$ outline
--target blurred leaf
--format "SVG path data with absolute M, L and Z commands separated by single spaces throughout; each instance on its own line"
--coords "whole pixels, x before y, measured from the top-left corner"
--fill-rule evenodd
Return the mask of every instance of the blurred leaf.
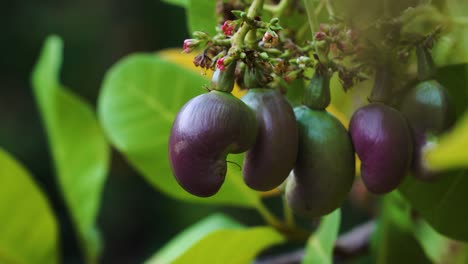
M 433 49 L 433 53 L 434 59 L 437 65 L 443 65 L 464 63 L 468 63 L 468 49 L 466 48 L 468 45 L 468 26 L 467 22 L 468 6 L 465 0 L 449 0 L 445 2 L 445 11 L 452 24 L 447 31 L 443 32 L 444 34 L 436 43 L 435 47 Z
M 451 131 L 443 135 L 435 146 L 426 153 L 425 158 L 429 167 L 436 170 L 446 170 L 450 169 L 468 167 L 468 112 L 456 125 Z
M 162 0 L 163 2 L 171 4 L 182 7 L 184 7 L 184 8 L 188 6 L 188 1 L 190 0 Z
M 183 231 L 175 237 L 155 254 L 151 259 L 147 261 L 147 264 L 161 264 L 170 263 L 210 233 L 220 229 L 233 228 L 242 228 L 243 226 L 239 223 L 224 215 L 220 214 L 214 214 L 196 223 Z
M 431 259 L 433 263 L 458 263 L 460 264 L 468 262 L 468 244 L 459 242 L 448 238 L 440 234 L 430 226 L 427 222 L 421 220 L 417 221 L 413 229 L 416 238 L 419 242 L 423 248 L 427 256 Z
M 60 38 L 53 36 L 47 39 L 33 73 L 32 80 L 36 99 L 47 133 L 58 178 L 59 185 L 77 231 L 88 262 L 96 262 L 100 252 L 100 239 L 95 223 L 100 204 L 101 194 L 108 169 L 108 164 L 110 152 L 109 147 L 98 124 L 91 106 L 68 90 L 63 88 L 59 81 L 59 73 L 62 61 L 62 42 Z
M 214 36 L 216 33 L 217 20 L 216 11 L 216 2 L 218 1 L 212 0 L 188 0 L 187 17 L 189 32 L 192 33 L 195 31 L 200 31 L 207 32 L 210 36 Z
M 201 264 L 212 263 L 235 264 L 249 264 L 263 250 L 273 245 L 284 242 L 284 238 L 276 231 L 270 227 L 256 227 L 245 229 L 228 229 L 215 231 L 206 236 L 173 262 L 175 264 Z
M 318 228 L 316 232 L 311 235 L 307 243 L 306 248 L 305 255 L 302 264 L 315 263 L 323 263 L 321 264 L 333 263 L 333 251 L 336 239 L 338 235 L 340 224 L 341 212 L 339 208 L 327 216 L 323 217 Z
M 465 223 L 468 218 L 468 210 L 466 210 L 466 203 L 468 196 L 468 170 L 459 171 L 446 172 L 444 176 L 437 180 L 429 182 L 420 181 L 409 175 L 405 180 L 399 189 L 405 197 L 411 204 L 428 222 L 435 229 L 442 234 L 451 238 L 464 241 L 468 241 L 468 225 Z
M 384 196 L 381 203 L 380 214 L 377 220 L 377 229 L 372 241 L 373 256 L 376 264 L 397 263 L 431 263 L 425 255 L 421 247 L 415 239 L 412 233 L 410 214 L 410 207 L 397 191 L 395 191 Z
M 201 88 L 208 81 L 198 74 L 153 55 L 146 55 L 140 54 L 125 58 L 110 69 L 105 78 L 99 99 L 99 115 L 105 130 L 111 142 L 125 155 L 128 160 L 150 183 L 169 196 L 182 200 L 213 204 L 220 204 L 250 207 L 256 207 L 260 202 L 259 195 L 244 184 L 239 167 L 231 163 L 228 164 L 228 171 L 225 182 L 220 190 L 216 195 L 209 198 L 200 198 L 189 194 L 180 187 L 173 176 L 170 167 L 168 157 L 168 139 L 173 121 L 178 111 L 189 100 L 205 91 Z M 230 155 L 227 160 L 242 164 L 243 155 Z
M 56 220 L 51 208 L 44 194 L 35 183 L 28 171 L 9 154 L 0 148 L 0 213 L 2 221 L 0 227 L 0 263 L 58 263 L 58 228 Z

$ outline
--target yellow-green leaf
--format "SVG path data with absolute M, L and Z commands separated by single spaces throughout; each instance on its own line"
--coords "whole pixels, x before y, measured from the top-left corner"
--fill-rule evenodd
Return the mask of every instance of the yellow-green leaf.
M 13 264 L 26 264 L 30 263 L 45 264 L 49 264 L 58 263 L 58 228 L 57 223 L 49 204 L 44 194 L 38 187 L 27 170 L 20 164 L 9 154 L 0 148 L 0 216 L 1 220 L 0 229 L 0 263 Z
M 102 189 L 107 173 L 110 150 L 90 105 L 60 84 L 59 75 L 62 59 L 62 42 L 60 38 L 53 36 L 46 40 L 41 54 L 33 73 L 32 79 L 35 97 L 45 126 L 60 188 L 78 235 L 88 262 L 96 262 L 100 249 L 100 241 L 98 232 L 95 224 L 100 204 Z
M 453 130 L 443 135 L 435 146 L 429 149 L 426 153 L 425 157 L 428 165 L 431 169 L 440 170 L 468 167 L 468 112 L 457 123 Z
M 250 264 L 255 257 L 263 250 L 271 246 L 284 242 L 284 238 L 276 231 L 270 227 L 255 227 L 247 229 L 224 229 L 213 232 L 206 236 L 173 262 L 173 264 L 203 264 L 212 263 L 235 264 Z
M 163 264 L 170 263 L 183 254 L 187 250 L 197 243 L 203 238 L 216 230 L 230 228 L 230 229 L 243 228 L 243 225 L 222 214 L 214 214 L 200 221 L 181 232 L 155 254 L 152 258 L 145 263 L 150 264 Z

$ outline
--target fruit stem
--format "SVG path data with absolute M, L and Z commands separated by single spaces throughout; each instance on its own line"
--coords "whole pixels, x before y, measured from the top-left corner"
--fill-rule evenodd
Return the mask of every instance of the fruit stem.
M 263 203 L 259 202 L 256 206 L 256 209 L 269 225 L 271 226 L 288 238 L 288 240 L 295 241 L 300 241 L 302 242 L 307 240 L 310 234 L 305 230 L 286 224 L 278 219 L 275 215 L 273 215 Z
M 330 93 L 330 86 L 329 88 L 330 78 L 327 72 L 323 72 L 320 68 L 317 68 L 310 82 L 305 91 L 304 98 L 304 104 L 310 108 L 316 110 L 324 110 L 330 103 L 331 98 Z
M 283 196 L 282 202 L 283 200 L 283 211 L 285 222 L 288 227 L 293 228 L 295 227 L 295 221 L 293 213 L 291 209 L 288 205 L 286 200 Z
M 233 53 L 237 50 L 235 49 L 241 48 L 244 44 L 244 40 L 247 34 L 252 27 L 246 22 L 244 22 L 241 27 L 234 35 L 232 38 L 232 45 L 231 49 Z M 254 0 L 249 8 L 248 12 L 247 13 L 247 17 L 253 20 L 254 20 L 254 18 L 260 14 L 263 8 L 264 0 Z
M 416 48 L 416 52 L 418 64 L 417 66 L 418 74 L 418 79 L 421 81 L 425 81 L 433 78 L 436 72 L 436 68 L 435 67 L 434 62 L 430 53 L 429 50 L 421 45 L 417 45 Z
M 392 85 L 392 81 L 391 74 L 388 68 L 384 66 L 379 66 L 376 71 L 374 85 L 370 96 L 369 101 L 373 102 L 377 102 L 386 103 L 388 102 L 390 98 Z

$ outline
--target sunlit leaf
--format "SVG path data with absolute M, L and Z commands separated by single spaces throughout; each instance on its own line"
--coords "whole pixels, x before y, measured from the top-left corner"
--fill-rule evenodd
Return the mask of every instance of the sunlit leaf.
M 0 263 L 14 263 L 18 264 L 37 263 L 41 264 L 58 263 L 59 254 L 58 241 L 58 225 L 48 202 L 44 194 L 38 187 L 27 170 L 9 154 L 0 148 L 0 216 L 1 220 L 0 229 Z
M 438 143 L 426 153 L 425 158 L 428 166 L 433 169 L 438 170 L 444 170 L 458 168 L 468 167 L 468 112 L 462 119 L 458 121 L 455 128 L 441 137 Z
M 190 70 L 150 54 L 139 54 L 125 58 L 110 69 L 105 78 L 99 98 L 99 117 L 110 140 L 119 151 L 123 153 L 130 163 L 154 186 L 164 193 L 172 197 L 183 200 L 214 204 L 221 204 L 251 207 L 257 206 L 259 202 L 259 195 L 244 184 L 239 167 L 235 164 L 229 163 L 225 182 L 218 194 L 209 198 L 199 198 L 185 192 L 177 183 L 169 166 L 168 153 L 168 139 L 173 120 L 181 107 L 189 100 L 205 91 L 202 87 L 208 83 L 205 78 Z M 230 155 L 227 160 L 242 164 L 242 155 Z
M 46 39 L 41 55 L 33 73 L 33 82 L 34 92 L 48 137 L 60 188 L 81 242 L 88 262 L 94 262 L 98 258 L 100 249 L 100 239 L 95 223 L 100 204 L 102 190 L 108 169 L 108 164 L 110 152 L 106 141 L 91 106 L 83 100 L 62 86 L 59 81 L 59 74 L 62 61 L 62 41 L 57 37 L 53 36 Z
M 246 229 L 225 229 L 216 231 L 209 234 L 193 246 L 173 262 L 175 264 L 184 264 L 188 263 L 193 264 L 220 263 L 227 264 L 248 264 L 263 250 L 271 246 L 284 242 L 284 238 L 276 231 L 270 227 L 255 227 Z
M 302 264 L 315 263 L 321 263 L 325 264 L 329 263 L 333 263 L 333 250 L 338 234 L 340 225 L 341 217 L 341 212 L 339 208 L 330 214 L 322 218 L 320 225 L 316 232 L 313 233 L 307 242 L 305 254 Z
M 230 228 L 228 229 L 243 228 L 243 226 L 230 218 L 221 214 L 215 214 L 204 219 L 196 223 L 183 231 L 175 237 L 155 254 L 151 259 L 146 262 L 148 264 L 159 264 L 170 263 L 206 236 L 216 230 Z

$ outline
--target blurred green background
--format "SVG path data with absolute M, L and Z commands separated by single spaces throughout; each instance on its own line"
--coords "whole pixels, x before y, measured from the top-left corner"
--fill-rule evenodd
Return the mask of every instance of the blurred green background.
M 50 1 L 3 1 L 0 5 L 0 24 L 3 28 L 1 45 L 3 53 L 0 62 L 0 145 L 10 152 L 32 172 L 39 185 L 46 193 L 59 220 L 62 257 L 63 263 L 81 263 L 82 259 L 68 213 L 59 193 L 44 130 L 33 95 L 30 83 L 30 74 L 46 36 L 56 34 L 64 39 L 64 61 L 61 78 L 64 84 L 95 106 L 103 77 L 108 68 L 125 55 L 136 52 L 151 52 L 170 47 L 181 47 L 183 39 L 188 38 L 184 10 L 155 0 L 133 1 L 129 0 L 115 1 L 94 0 L 72 1 Z M 98 222 L 104 241 L 102 263 L 140 263 L 149 257 L 166 242 L 181 230 L 211 212 L 223 210 L 246 224 L 262 224 L 260 217 L 252 211 L 241 209 L 227 209 L 179 202 L 161 195 L 148 184 L 127 163 L 119 153 L 113 151 L 110 175 L 106 182 Z M 360 214 L 349 215 L 349 208 L 344 210 L 344 230 L 365 217 Z M 280 199 L 274 199 L 268 202 L 278 211 Z

